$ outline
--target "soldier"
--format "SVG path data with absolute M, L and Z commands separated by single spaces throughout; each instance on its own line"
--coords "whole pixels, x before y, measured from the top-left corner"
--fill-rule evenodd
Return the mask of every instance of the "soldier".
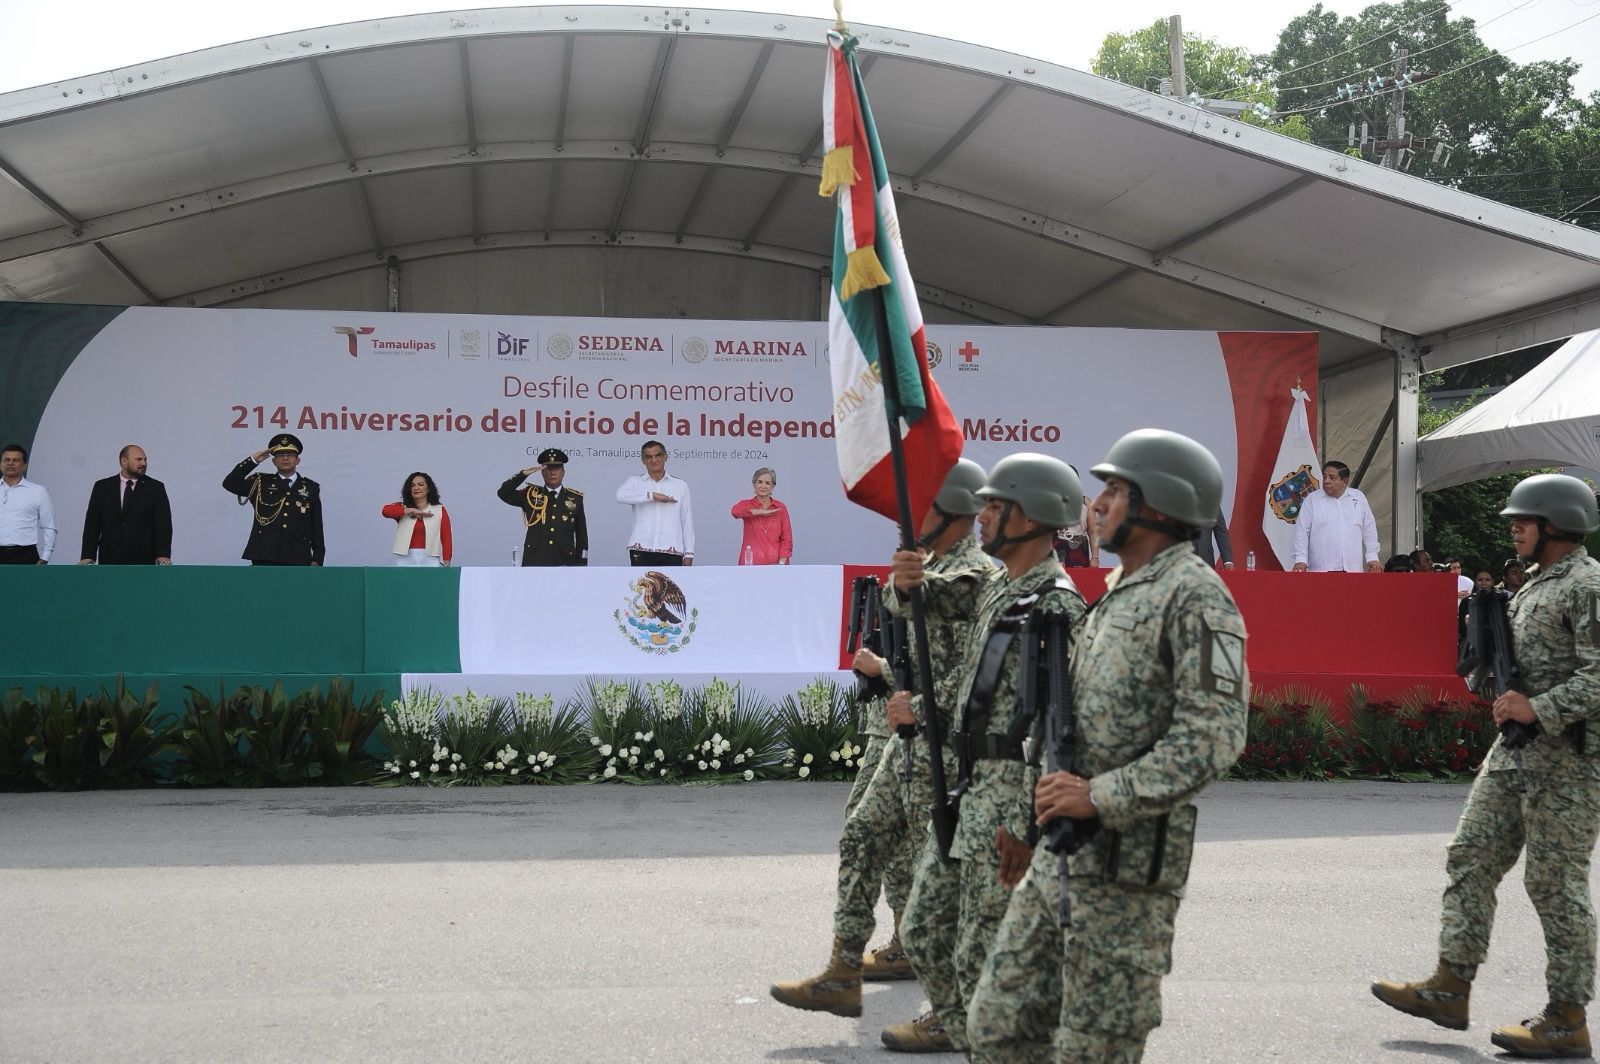
M 998 462 L 977 494 L 986 501 L 979 522 L 985 552 L 1001 561 L 1004 570 L 982 592 L 962 654 L 953 706 L 960 706 L 960 725 L 950 738 L 959 767 L 955 790 L 961 794 L 960 815 L 950 853 L 954 865 L 945 865 L 931 844 L 921 858 L 902 929 L 906 948 L 950 1045 L 969 1049 L 968 1010 L 1013 886 L 1030 862 L 1032 773 L 1025 766 L 1021 747 L 1006 735 L 1018 689 L 1018 647 L 1012 644 L 1026 616 L 1036 607 L 1065 614 L 1075 623 L 1085 613 L 1084 601 L 1053 554 L 1053 533 L 1082 519 L 1081 483 L 1066 463 L 1044 455 L 1020 452 Z M 912 586 L 922 579 L 921 557 L 913 551 L 895 555 L 895 586 Z M 950 973 L 949 985 L 938 985 L 940 973 Z
M 1541 1014 L 1492 1032 L 1491 1043 L 1517 1057 L 1589 1057 L 1591 1050 L 1584 1006 L 1593 998 L 1597 927 L 1589 892 L 1589 864 L 1600 826 L 1600 743 L 1587 735 L 1587 722 L 1600 717 L 1600 564 L 1583 548 L 1583 535 L 1600 529 L 1595 494 L 1579 479 L 1563 475 L 1535 475 L 1516 484 L 1501 515 L 1510 517 L 1513 541 L 1522 563 L 1539 566 L 1506 608 L 1519 688 L 1498 696 L 1492 706 L 1496 724 L 1515 722 L 1535 728 L 1534 738 L 1514 754 L 1502 733 L 1480 768 L 1448 849 L 1437 969 L 1430 979 L 1409 983 L 1376 981 L 1371 990 L 1384 1004 L 1451 1029 L 1466 1029 L 1471 981 L 1487 955 L 1498 884 L 1526 847 L 1525 886 L 1542 924 L 1546 946 L 1548 1003 Z
M 272 437 L 266 450 L 256 452 L 235 466 L 223 480 L 223 488 L 238 497 L 240 505 L 251 504 L 254 522 L 242 557 L 257 566 L 322 566 L 325 556 L 320 484 L 297 472 L 303 447 L 297 436 L 286 432 Z M 256 473 L 251 470 L 270 454 L 277 473 Z
M 1103 1064 L 1141 1060 L 1147 1033 L 1161 1022 L 1160 982 L 1170 967 L 1174 922 L 1187 878 L 1195 831 L 1194 797 L 1234 763 L 1245 742 L 1248 693 L 1243 620 L 1221 579 L 1193 550 L 1193 537 L 1213 524 L 1222 495 L 1222 474 L 1216 459 L 1197 442 L 1176 433 L 1146 428 L 1124 436 L 1091 472 L 1106 484 L 1094 503 L 1105 546 L 1121 560 L 1072 648 L 1072 684 L 1078 736 L 1074 772 L 1058 771 L 1042 777 L 1034 794 L 1039 825 L 1071 817 L 1089 838 L 1067 861 L 1063 883 L 1070 920 L 1063 946 L 1057 1061 Z
M 899 925 L 911 885 L 912 867 L 928 835 L 928 810 L 932 803 L 931 770 L 927 744 L 911 740 L 909 779 L 906 739 L 895 734 L 880 757 L 863 761 L 868 782 L 855 805 L 848 812 L 841 841 L 835 920 L 835 951 L 827 971 L 814 979 L 772 986 L 773 997 L 790 1006 L 850 1016 L 861 1015 L 861 981 L 884 981 L 916 977 L 899 941 Z M 978 464 L 962 458 L 949 473 L 921 527 L 920 544 L 934 552 L 923 585 L 930 647 L 960 647 L 965 641 L 979 590 L 998 573 L 972 537 L 972 519 L 984 505 L 975 493 L 986 477 Z M 932 660 L 943 731 L 947 736 L 959 654 L 935 654 Z M 862 950 L 875 929 L 874 911 L 880 883 L 895 915 L 896 935 L 888 944 L 863 959 Z M 923 712 L 922 699 L 901 691 L 894 695 L 882 732 L 901 724 L 917 726 Z M 887 674 L 887 662 L 865 650 L 868 661 L 857 665 L 870 675 Z M 908 612 L 907 600 L 897 594 L 887 598 L 892 613 Z M 914 1037 L 927 1039 L 926 1023 Z
M 501 501 L 520 508 L 527 529 L 521 557 L 521 566 L 587 566 L 587 531 L 582 492 L 562 485 L 568 456 L 562 450 L 552 447 L 540 452 L 536 466 L 522 470 L 508 478 L 500 485 L 497 494 Z M 543 485 L 523 483 L 534 471 L 540 471 Z

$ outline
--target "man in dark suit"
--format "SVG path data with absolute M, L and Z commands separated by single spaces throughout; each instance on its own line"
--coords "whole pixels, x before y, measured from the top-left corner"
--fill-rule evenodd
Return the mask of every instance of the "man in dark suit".
M 163 483 L 146 475 L 148 463 L 146 454 L 139 446 L 130 444 L 119 452 L 119 473 L 94 482 L 85 516 L 80 564 L 171 565 L 172 521 L 170 503 Z
M 587 532 L 582 492 L 564 485 L 564 472 L 568 457 L 564 451 L 551 447 L 539 453 L 537 466 L 524 469 L 505 480 L 496 493 L 503 502 L 521 509 L 526 529 L 521 566 L 586 566 Z M 540 472 L 543 483 L 524 485 L 524 481 L 535 471 Z
M 1227 527 L 1224 513 L 1219 506 L 1216 519 L 1211 528 L 1201 530 L 1199 537 L 1195 541 L 1195 552 L 1209 565 L 1215 567 L 1219 558 L 1223 569 L 1230 570 L 1234 568 L 1234 562 L 1230 536 Z M 1213 549 L 1213 539 L 1215 543 L 1215 553 Z
M 224 489 L 237 496 L 240 504 L 252 507 L 253 525 L 242 557 L 258 566 L 322 566 L 325 556 L 320 484 L 296 472 L 303 448 L 300 439 L 291 433 L 280 433 L 271 439 L 267 448 L 244 459 L 223 479 Z M 276 473 L 256 473 L 251 470 L 270 454 Z

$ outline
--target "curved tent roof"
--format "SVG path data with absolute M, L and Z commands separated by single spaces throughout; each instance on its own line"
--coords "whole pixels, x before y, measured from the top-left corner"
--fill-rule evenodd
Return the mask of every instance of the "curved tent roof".
M 1600 331 L 1573 337 L 1528 373 L 1488 399 L 1423 438 L 1418 443 L 1419 489 L 1434 490 L 1498 474 L 1554 466 L 1600 469 Z
M 535 7 L 460 11 L 343 25 L 250 41 L 0 96 L 0 299 L 213 306 L 378 265 L 507 248 L 618 246 L 678 249 L 826 269 L 833 226 L 816 192 L 825 21 L 754 13 L 630 7 Z M 1091 75 L 995 50 L 891 29 L 856 27 L 914 267 L 929 311 L 1005 323 L 1321 330 L 1325 368 L 1353 363 L 1380 348 L 1420 351 L 1430 369 L 1600 326 L 1600 235 L 1433 184 Z

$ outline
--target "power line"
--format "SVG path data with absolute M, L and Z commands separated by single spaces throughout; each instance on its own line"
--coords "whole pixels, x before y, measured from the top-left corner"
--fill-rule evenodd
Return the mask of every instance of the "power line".
M 1504 58 L 1504 53 L 1520 49 L 1565 32 L 1600 17 L 1600 11 L 1574 23 L 1502 51 L 1490 50 L 1485 55 L 1433 76 L 1435 80 L 1467 69 L 1497 57 Z M 1361 100 L 1372 99 L 1405 86 L 1385 86 L 1366 95 L 1352 96 L 1342 100 L 1336 96 L 1318 104 L 1306 107 L 1274 112 L 1275 117 L 1283 117 L 1323 110 L 1341 103 L 1353 103 Z

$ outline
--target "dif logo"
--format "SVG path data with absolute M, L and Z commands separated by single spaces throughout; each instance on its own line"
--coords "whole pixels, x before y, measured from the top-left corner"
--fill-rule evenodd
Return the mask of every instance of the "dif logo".
M 513 336 L 502 332 L 497 332 L 496 353 L 498 357 L 507 359 L 523 361 L 527 360 L 527 349 L 530 342 L 529 338 Z

